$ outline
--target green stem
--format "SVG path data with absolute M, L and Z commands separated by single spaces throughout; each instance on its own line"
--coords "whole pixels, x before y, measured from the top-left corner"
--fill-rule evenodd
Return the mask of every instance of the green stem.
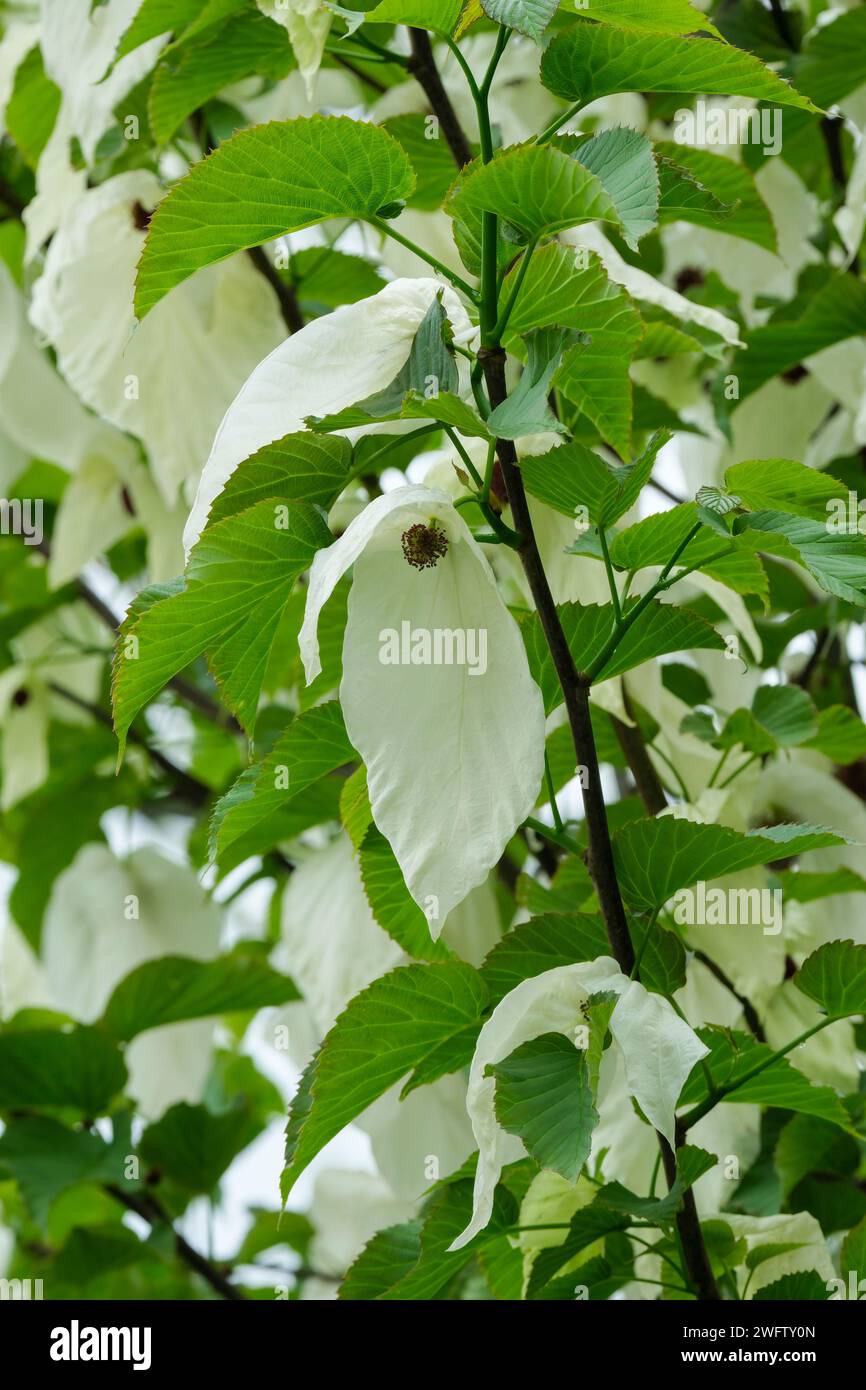
M 578 841 L 564 831 L 560 832 L 548 826 L 543 822 L 534 817 L 527 817 L 523 825 L 570 853 L 582 857 L 584 852 Z
M 711 774 L 708 784 L 708 788 L 714 787 L 717 778 L 720 774 L 731 751 L 731 745 L 723 750 Z
M 757 1063 L 736 1080 L 718 1086 L 713 1094 L 692 1108 L 680 1121 L 680 1128 L 684 1134 L 709 1113 L 717 1104 L 816 1034 L 834 1022 L 840 1021 L 839 1017 L 826 1017 L 800 1034 L 782 1048 Z
M 537 136 L 534 143 L 538 145 L 546 143 L 550 139 L 558 132 L 560 128 L 578 114 L 583 104 L 582 100 L 578 100 L 556 116 L 552 122 Z
M 483 489 L 484 481 L 457 435 L 453 427 L 443 422 L 442 427 L 464 464 L 471 477 L 479 489 Z
M 559 834 L 563 833 L 564 828 L 557 804 L 555 791 L 551 769 L 547 752 L 545 751 L 544 758 L 545 778 L 549 799 L 549 803 L 553 816 L 555 829 Z
M 525 249 L 507 302 L 498 318 L 492 331 L 493 340 L 498 343 L 504 334 L 522 286 L 539 238 L 535 236 Z
M 597 529 L 612 602 L 614 609 L 617 625 L 622 623 L 622 614 L 615 576 L 611 560 L 605 527 L 602 525 Z
M 396 241 L 428 264 L 477 305 L 479 301 L 479 292 L 435 257 L 399 232 L 389 222 L 375 216 L 364 219 L 381 233 Z
M 584 673 L 585 684 L 591 684 L 606 665 L 622 638 L 658 594 L 679 578 L 669 579 L 670 573 L 680 556 L 701 529 L 701 523 L 697 523 L 680 544 L 661 572 L 657 581 L 634 605 L 615 626 L 610 638 L 596 659 Z
M 719 785 L 719 790 L 724 789 L 732 783 L 743 772 L 754 762 L 759 758 L 759 754 L 753 753 L 721 783 Z

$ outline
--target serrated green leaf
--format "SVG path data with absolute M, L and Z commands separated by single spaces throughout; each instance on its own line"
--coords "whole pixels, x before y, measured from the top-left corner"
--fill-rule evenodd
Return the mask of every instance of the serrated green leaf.
M 529 1154 L 543 1168 L 551 1169 L 570 1182 L 576 1181 L 590 1152 L 593 1131 L 598 1121 L 587 1060 L 583 1052 L 561 1033 L 547 1033 L 523 1044 L 501 1061 L 488 1067 L 485 1074 L 496 1077 L 495 1100 L 496 1117 L 504 1130 L 521 1138 Z
M 529 145 L 505 150 L 486 165 L 471 165 L 457 183 L 445 206 L 445 211 L 456 221 L 468 222 L 486 212 L 495 213 L 521 232 L 526 240 L 598 219 L 620 224 L 617 209 L 600 180 L 577 160 L 550 146 Z
M 210 829 L 211 854 L 217 859 L 235 841 L 268 817 L 279 811 L 314 783 L 357 757 L 348 739 L 339 703 L 330 701 L 298 715 L 274 744 L 266 758 L 246 770 L 215 806 Z
M 829 530 L 825 524 L 773 510 L 754 512 L 735 518 L 734 533 L 738 540 L 759 550 L 793 560 L 804 567 L 824 591 L 861 605 L 866 601 L 866 540 L 859 534 L 838 534 Z
M 481 975 L 489 991 L 491 1003 L 495 1005 L 524 980 L 560 966 L 595 959 L 609 950 L 609 944 L 602 920 L 595 915 L 550 913 L 535 917 L 509 931 L 487 956 L 481 969 Z
M 304 1075 L 290 1109 L 286 1147 L 286 1163 L 281 1182 L 284 1201 L 301 1172 L 324 1145 L 385 1091 L 408 1074 L 423 1068 L 427 1081 L 469 1063 L 488 997 L 480 974 L 465 963 L 450 963 L 408 966 L 391 971 L 354 998 L 335 1023 Z
M 789 459 L 768 459 L 740 463 L 729 467 L 725 473 L 725 484 L 728 489 L 739 496 L 745 506 L 751 510 L 774 510 L 825 521 L 827 517 L 827 501 L 846 496 L 846 490 L 836 479 L 826 473 Z
M 866 945 L 857 945 L 852 940 L 836 941 L 825 943 L 806 959 L 794 977 L 794 982 L 799 990 L 817 1003 L 832 1018 L 840 1018 L 866 1013 Z
M 661 908 L 679 890 L 702 880 L 709 880 L 818 848 L 844 843 L 843 837 L 821 827 L 791 824 L 777 825 L 749 831 L 744 835 L 720 825 L 700 824 L 669 816 L 631 821 L 614 838 L 614 856 L 623 897 L 635 909 L 651 912 Z
M 656 226 L 658 218 L 659 194 L 659 179 L 650 141 L 645 135 L 627 127 L 616 127 L 586 138 L 569 136 L 559 137 L 553 145 L 569 154 L 596 175 L 616 207 L 627 244 L 636 251 L 639 240 Z
M 678 1104 L 686 1106 L 702 1102 L 707 1098 L 707 1070 L 715 1088 L 741 1082 L 725 1094 L 725 1103 L 766 1105 L 816 1116 L 847 1131 L 850 1127 L 849 1118 L 836 1093 L 828 1086 L 815 1085 L 785 1057 L 774 1059 L 774 1050 L 766 1044 L 759 1043 L 750 1035 L 727 1029 L 708 1027 L 697 1029 L 698 1035 L 711 1051 L 695 1068 L 683 1087 Z M 746 1079 L 755 1067 L 769 1062 L 759 1074 Z
M 660 140 L 655 147 L 660 157 L 660 178 L 662 185 L 659 220 L 664 221 L 675 216 L 719 232 L 749 240 L 774 254 L 777 248 L 776 228 L 769 210 L 758 191 L 751 171 L 743 164 L 707 150 Z M 697 181 L 697 187 L 710 196 L 717 208 L 681 184 L 669 182 L 665 172 L 665 160 Z
M 596 256 L 553 243 L 534 252 L 509 319 L 508 334 L 518 337 L 537 327 L 560 325 L 588 335 L 589 341 L 568 351 L 557 376 L 557 390 L 582 411 L 597 428 L 602 440 L 609 442 L 624 458 L 631 455 L 632 399 L 629 364 L 637 351 L 645 327 L 627 292 L 609 280 Z M 508 304 L 519 268 L 513 269 L 505 279 L 500 294 L 500 311 Z
M 273 970 L 263 958 L 233 953 L 207 962 L 168 954 L 138 966 L 115 987 L 104 1012 L 102 1024 L 114 1038 L 126 1043 L 149 1029 L 176 1022 L 277 1005 L 299 999 L 301 995 L 291 979 Z
M 347 439 L 313 435 L 303 432 L 290 434 L 262 448 L 239 465 L 212 504 L 208 519 L 208 526 L 244 511 L 267 499 L 306 502 L 329 511 L 347 482 L 352 458 L 352 446 Z
M 376 921 L 403 948 L 407 955 L 417 960 L 441 961 L 453 958 L 453 954 L 441 939 L 436 941 L 431 938 L 430 925 L 424 913 L 410 895 L 398 863 L 387 840 L 372 823 L 367 830 L 360 847 L 359 864 L 364 890 Z
M 637 34 L 583 21 L 556 36 L 545 51 L 541 67 L 542 82 L 551 91 L 569 101 L 587 103 L 614 92 L 690 92 L 747 96 L 807 110 L 814 109 L 809 101 L 750 54 L 711 39 L 672 37 L 668 34 Z
M 139 1145 L 139 1152 L 144 1162 L 188 1193 L 205 1195 L 213 1192 L 226 1169 L 257 1132 L 247 1102 L 215 1115 L 203 1106 L 181 1102 L 170 1107 L 160 1118 L 145 1129 Z
M 170 680 L 205 650 L 226 702 L 250 733 L 254 727 L 259 697 L 275 633 L 295 580 L 309 566 L 316 551 L 333 539 L 318 511 L 308 504 L 293 502 L 282 508 L 267 500 L 213 525 L 202 534 L 189 559 L 182 591 L 154 589 L 138 597 L 122 626 L 114 662 L 112 690 L 114 716 L 121 754 L 132 719 Z
M 497 23 L 517 31 L 540 45 L 545 30 L 559 7 L 559 0 L 481 0 L 481 6 L 487 16 Z
M 67 1031 L 56 1029 L 17 1030 L 0 1033 L 0 1110 L 69 1109 L 81 1111 L 85 1116 L 94 1117 L 105 1112 L 126 1083 L 127 1072 L 121 1053 L 112 1039 L 96 1027 L 77 1026 Z
M 332 217 L 362 218 L 375 216 L 381 207 L 410 195 L 415 182 L 410 163 L 401 146 L 380 127 L 344 117 L 318 115 L 262 125 L 240 132 L 191 169 L 159 205 L 151 221 L 137 275 L 135 303 L 136 315 L 142 319 L 168 291 L 199 269 L 229 255 Z
M 691 650 L 697 647 L 723 649 L 725 643 L 713 627 L 689 610 L 653 601 L 637 621 L 627 631 L 613 653 L 594 679 L 599 682 L 620 674 L 653 658 L 670 652 Z M 612 604 L 583 606 L 575 602 L 556 606 L 569 647 L 579 670 L 588 672 L 602 654 L 612 633 L 615 617 Z M 532 614 L 520 623 L 533 677 L 544 695 L 546 712 L 550 714 L 564 699 L 555 669 L 537 614 Z

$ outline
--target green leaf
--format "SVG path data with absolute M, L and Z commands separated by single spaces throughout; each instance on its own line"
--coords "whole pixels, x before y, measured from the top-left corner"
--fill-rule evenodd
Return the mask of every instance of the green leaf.
M 709 38 L 680 38 L 660 33 L 636 34 L 602 25 L 581 22 L 554 37 L 543 56 L 540 79 L 549 90 L 569 101 L 587 103 L 616 92 L 664 92 L 741 95 L 808 110 L 814 109 L 811 103 L 752 55 Z
M 746 165 L 704 149 L 662 141 L 654 147 L 661 158 L 660 173 L 663 192 L 660 202 L 660 221 L 675 217 L 733 236 L 749 240 L 774 254 L 777 249 L 776 228 L 769 210 L 757 190 L 753 174 Z M 694 186 L 707 192 L 722 211 L 722 220 L 710 204 L 683 189 L 681 184 L 669 182 L 665 169 L 665 160 L 678 171 L 682 169 L 698 183 Z
M 586 1055 L 561 1033 L 547 1033 L 523 1044 L 497 1064 L 488 1066 L 484 1074 L 496 1077 L 495 1100 L 496 1117 L 504 1130 L 521 1138 L 529 1154 L 543 1168 L 551 1169 L 570 1182 L 576 1181 L 590 1152 L 593 1131 L 598 1121 Z
M 774 1056 L 773 1047 L 755 1041 L 750 1035 L 723 1028 L 708 1027 L 697 1030 L 699 1036 L 711 1051 L 693 1071 L 683 1087 L 678 1105 L 687 1106 L 704 1101 L 708 1094 L 706 1076 L 708 1070 L 715 1088 L 737 1081 L 743 1082 L 724 1096 L 725 1103 L 764 1105 L 816 1116 L 846 1130 L 850 1129 L 849 1117 L 835 1092 L 828 1086 L 813 1085 L 808 1078 L 784 1057 L 775 1060 L 756 1076 L 743 1080 L 758 1064 L 769 1062 Z
M 329 511 L 347 482 L 352 459 L 352 446 L 347 439 L 312 435 L 308 432 L 290 434 L 260 449 L 238 466 L 212 504 L 208 519 L 208 526 L 244 511 L 267 499 L 306 502 Z
M 524 980 L 561 966 L 595 959 L 609 952 L 609 943 L 601 917 L 581 914 L 551 913 L 535 917 L 509 931 L 487 956 L 481 969 L 481 974 L 490 994 L 491 1003 L 495 1005 Z
M 122 1183 L 132 1146 L 130 1118 L 127 1112 L 120 1112 L 112 1118 L 113 1139 L 109 1141 L 96 1132 L 84 1129 L 71 1129 L 50 1117 L 38 1115 L 17 1117 L 8 1121 L 0 1138 L 0 1172 L 8 1172 L 16 1179 L 34 1220 L 45 1230 L 50 1206 L 56 1197 L 75 1184 L 101 1182 Z
M 554 146 L 570 154 L 597 176 L 617 209 L 624 239 L 636 251 L 639 240 L 656 226 L 658 220 L 659 180 L 651 144 L 646 136 L 627 127 L 616 127 L 588 137 L 563 136 L 555 140 Z
M 466 0 L 380 0 L 379 4 L 367 12 L 366 20 L 373 24 L 404 24 L 414 27 L 425 28 L 443 34 L 451 35 L 458 25 Z
M 803 743 L 816 732 L 817 725 L 814 705 L 806 692 L 798 686 L 761 686 L 756 693 L 751 710 L 742 709 L 734 712 L 727 720 L 721 734 L 712 740 L 713 746 L 723 750 L 739 745 L 748 751 L 763 754 L 771 753 L 780 747 L 792 747 Z
M 323 308 L 331 309 L 349 303 L 355 303 L 380 291 L 386 282 L 372 263 L 361 256 L 330 249 L 325 254 L 320 246 L 311 246 L 292 253 L 292 274 L 301 304 L 319 314 Z
M 551 146 L 529 145 L 506 150 L 486 165 L 473 165 L 461 176 L 445 206 L 445 211 L 457 221 L 468 222 L 486 212 L 497 214 L 529 240 L 586 222 L 600 219 L 620 224 L 616 207 L 599 179 L 579 162 Z
M 301 1172 L 324 1145 L 385 1091 L 409 1073 L 421 1069 L 427 1081 L 469 1063 L 488 997 L 479 973 L 463 963 L 450 963 L 399 968 L 379 979 L 354 998 L 335 1023 L 305 1073 L 290 1109 L 286 1148 L 286 1164 L 281 1183 L 284 1201 Z
M 653 601 L 637 621 L 628 629 L 613 653 L 594 679 L 599 682 L 620 674 L 655 657 L 672 652 L 703 648 L 724 649 L 724 641 L 710 624 L 689 610 Z M 583 606 L 575 602 L 556 606 L 568 644 L 579 670 L 587 671 L 601 655 L 611 635 L 615 618 L 612 604 Z M 563 700 L 562 692 L 537 614 L 531 614 L 520 623 L 533 677 L 544 695 L 546 712 L 550 714 Z
M 844 838 L 824 828 L 807 825 L 783 824 L 749 831 L 744 835 L 720 825 L 700 824 L 669 816 L 631 821 L 614 838 L 614 856 L 623 897 L 632 908 L 651 912 L 661 908 L 679 890 L 702 880 L 710 880 L 748 868 L 799 855 L 809 850 L 844 843 Z
M 240 1104 L 220 1114 L 214 1114 L 201 1105 L 192 1105 L 182 1102 L 171 1107 L 143 1132 L 139 1147 L 140 1155 L 146 1163 L 187 1193 L 204 1195 L 213 1193 L 222 1175 L 236 1157 L 255 1135 L 256 1127 L 252 1124 L 248 1104 Z
M 416 181 L 414 191 L 406 198 L 407 206 L 427 211 L 438 211 L 455 179 L 455 163 L 446 141 L 422 113 L 411 113 L 389 118 L 382 125 L 399 142 L 406 152 L 415 174 Z
M 15 73 L 13 89 L 5 110 L 5 121 L 7 133 L 31 169 L 36 169 L 41 155 L 55 124 L 61 101 L 61 91 L 45 72 L 41 48 L 36 44 L 19 65 Z
M 562 0 L 561 7 L 562 11 L 575 12 L 601 23 L 613 24 L 626 29 L 647 30 L 677 34 L 687 34 L 702 30 L 714 33 L 718 32 L 708 17 L 686 0 Z
M 752 1270 L 771 1259 L 792 1251 L 803 1248 L 803 1242 L 779 1242 L 755 1247 L 746 1254 L 744 1262 L 747 1269 Z
M 866 602 L 866 542 L 860 534 L 837 534 L 828 530 L 826 524 L 772 510 L 749 513 L 735 518 L 734 535 L 742 542 L 762 551 L 795 561 L 806 569 L 824 591 L 860 605 Z
M 854 892 L 866 892 L 866 879 L 849 868 L 843 867 L 832 871 L 822 872 L 810 872 L 787 870 L 777 873 L 784 899 L 788 901 L 807 903 L 829 896 Z
M 866 284 L 854 276 L 838 274 L 828 280 L 821 288 L 798 301 L 801 312 L 794 318 L 788 308 L 785 315 L 745 333 L 745 347 L 738 352 L 726 370 L 738 378 L 739 404 L 772 378 L 800 364 L 803 360 L 837 343 L 866 333 Z
M 149 91 L 148 108 L 151 129 L 158 143 L 167 144 L 185 119 L 224 89 L 249 76 L 257 75 L 272 81 L 286 77 L 295 65 L 294 56 L 280 27 L 256 9 L 236 15 L 223 26 L 209 28 L 198 42 L 171 49 L 158 63 Z
M 584 507 L 586 520 L 593 526 L 610 527 L 633 505 L 652 473 L 658 454 L 672 436 L 669 431 L 658 431 L 652 437 L 642 455 L 629 467 L 614 468 L 598 455 L 576 441 L 561 445 L 542 455 L 525 455 L 519 462 L 527 490 L 563 514 L 575 518 L 582 517 Z
M 424 913 L 409 894 L 402 873 L 388 841 L 374 825 L 369 825 L 360 848 L 359 865 L 365 893 L 376 921 L 403 948 L 407 955 L 417 960 L 440 961 L 454 958 L 442 940 L 434 941 L 431 937 L 429 923 Z
M 602 1187 L 592 1203 L 578 1210 L 572 1218 L 562 1243 L 539 1251 L 533 1263 L 527 1286 L 526 1298 L 531 1300 L 539 1297 L 551 1279 L 567 1264 L 588 1247 L 615 1231 L 623 1231 L 634 1224 L 634 1218 L 625 1212 L 609 1205 L 605 1200 L 606 1188 Z
M 266 758 L 246 769 L 225 795 L 215 805 L 210 830 L 211 855 L 217 858 L 240 837 L 247 834 L 264 820 L 280 810 L 314 783 L 343 765 L 352 762 L 356 756 L 347 736 L 340 706 L 337 701 L 330 701 L 298 715 L 275 742 Z
M 495 437 L 514 439 L 547 431 L 563 432 L 564 428 L 552 413 L 548 401 L 551 382 L 560 365 L 564 352 L 573 345 L 576 335 L 574 330 L 553 328 L 538 328 L 526 335 L 523 340 L 527 351 L 527 362 L 515 388 L 490 414 L 486 424 Z
M 391 383 L 376 394 L 349 407 L 349 411 L 359 411 L 376 420 L 399 414 L 406 396 L 412 392 L 434 400 L 440 391 L 453 396 L 458 389 L 459 381 L 453 350 L 450 346 L 450 326 L 439 294 L 431 303 L 415 334 L 407 361 Z
M 841 1273 L 847 1284 L 849 1277 L 853 1273 L 859 1289 L 860 1284 L 866 1277 L 866 1216 L 859 1223 L 850 1230 L 843 1241 L 840 1256 L 840 1263 Z
M 631 1215 L 657 1224 L 669 1222 L 682 1206 L 683 1197 L 699 1178 L 719 1162 L 715 1155 L 697 1147 L 684 1145 L 676 1153 L 676 1177 L 670 1189 L 663 1198 L 641 1197 L 631 1192 L 618 1183 L 608 1183 L 602 1191 L 605 1203 L 616 1209 L 627 1212 Z
M 410 162 L 399 144 L 379 126 L 342 117 L 315 116 L 251 127 L 222 144 L 209 158 L 193 165 L 189 174 L 175 186 L 154 212 L 137 273 L 135 314 L 142 319 L 167 292 L 197 270 L 239 251 L 332 217 L 370 218 L 386 205 L 407 197 L 415 184 Z
M 814 28 L 805 40 L 801 53 L 794 58 L 796 82 L 821 107 L 836 104 L 866 81 L 866 12 L 858 7 L 837 16 L 833 22 Z
M 433 1300 L 469 1261 L 476 1252 L 491 1246 L 507 1229 L 516 1224 L 519 1212 L 518 1203 L 503 1181 L 496 1187 L 491 1223 L 468 1244 L 453 1253 L 448 1248 L 466 1226 L 472 1211 L 472 1181 L 467 1179 L 447 1182 L 431 1199 L 425 1210 L 420 1242 L 420 1257 L 413 1269 L 379 1296 L 384 1301 Z
M 534 253 L 509 320 L 508 334 L 520 336 L 537 327 L 559 325 L 589 335 L 590 341 L 567 352 L 557 377 L 557 390 L 581 409 L 605 440 L 626 458 L 631 455 L 632 390 L 628 369 L 645 330 L 641 318 L 626 292 L 609 280 L 597 256 L 553 243 Z M 500 294 L 500 311 L 508 303 L 520 268 L 513 269 L 506 278 Z
M 558 9 L 559 0 L 480 0 L 481 6 L 485 14 L 495 22 L 517 31 L 540 45 L 544 31 Z
M 107 1004 L 102 1022 L 112 1036 L 125 1043 L 149 1029 L 181 1021 L 279 1005 L 302 997 L 292 980 L 276 972 L 260 957 L 233 953 L 207 962 L 169 954 L 147 962 L 134 969 L 116 986 Z
M 846 496 L 846 490 L 842 484 L 828 474 L 793 460 L 783 459 L 769 459 L 738 463 L 725 471 L 725 486 L 739 496 L 743 504 L 752 511 L 775 510 L 803 517 L 826 520 L 828 509 L 826 504 L 830 499 Z
M 421 1236 L 423 1225 L 422 1219 L 416 1219 L 380 1231 L 370 1239 L 347 1273 L 340 1286 L 337 1296 L 340 1301 L 374 1301 L 409 1274 L 418 1263 L 422 1253 Z
M 45 1029 L 0 1032 L 0 1110 L 22 1110 L 32 1108 L 59 1108 L 79 1110 L 89 1117 L 105 1112 L 127 1081 L 127 1072 L 120 1051 L 108 1036 L 95 1027 L 77 1026 L 71 1030 Z
M 201 11 L 210 8 L 201 0 L 144 0 L 123 35 L 113 61 L 117 63 L 121 58 L 152 39 L 174 31 L 178 32 L 197 19 Z M 224 8 L 238 8 L 241 0 L 224 0 Z
M 858 945 L 849 940 L 825 943 L 806 959 L 794 977 L 794 982 L 801 992 L 817 1002 L 830 1018 L 840 1018 L 866 1013 L 866 945 Z
M 102 1275 L 125 1268 L 141 1260 L 157 1260 L 157 1255 L 147 1244 L 126 1227 L 115 1222 L 100 1225 L 78 1226 L 73 1228 L 53 1264 L 52 1277 L 63 1284 L 71 1284 L 79 1288 Z
M 115 725 L 122 754 L 128 729 L 136 715 L 172 678 L 205 650 L 225 701 L 250 734 L 254 727 L 259 697 L 274 636 L 295 580 L 310 564 L 315 552 L 333 539 L 318 511 L 308 504 L 292 503 L 284 507 L 263 501 L 208 528 L 192 550 L 182 590 L 169 593 L 157 586 L 139 596 L 122 626 L 115 657 L 112 690 Z
M 756 1290 L 753 1296 L 754 1301 L 771 1301 L 776 1302 L 799 1301 L 826 1301 L 829 1297 L 826 1279 L 814 1270 L 785 1274 L 779 1279 Z
M 846 706 L 832 705 L 817 712 L 817 732 L 805 745 L 820 752 L 836 763 L 844 766 L 857 761 L 866 755 L 866 725 L 855 712 Z

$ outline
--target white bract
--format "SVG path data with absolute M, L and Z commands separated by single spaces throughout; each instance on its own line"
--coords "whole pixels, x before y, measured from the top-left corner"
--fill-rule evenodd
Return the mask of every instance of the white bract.
M 305 87 L 308 99 L 313 100 L 314 80 L 320 67 L 326 41 L 331 27 L 332 13 L 322 0 L 256 0 L 259 10 L 286 29 Z
M 247 257 L 235 257 L 206 268 L 175 289 L 138 325 L 133 312 L 134 276 L 144 243 L 146 219 L 164 194 L 158 179 L 146 170 L 121 174 L 87 193 L 68 210 L 48 250 L 43 273 L 34 288 L 29 318 L 56 351 L 59 369 L 81 399 L 115 425 L 142 439 L 166 503 L 172 505 L 183 482 L 195 484 L 218 423 L 238 386 L 258 362 L 283 339 L 285 332 L 275 295 Z
M 544 721 L 541 694 L 531 677 L 519 629 L 500 598 L 490 566 L 463 520 L 443 491 L 408 485 L 373 500 L 334 544 L 317 554 L 311 568 L 305 616 L 299 642 L 308 684 L 321 671 L 317 633 L 319 614 L 342 576 L 355 565 L 344 644 L 340 698 L 351 743 L 365 761 L 373 819 L 391 844 L 412 897 L 426 913 L 435 939 L 450 912 L 494 867 L 512 834 L 534 807 L 543 771 Z M 437 534 L 444 553 L 426 568 L 418 569 L 404 555 L 407 534 L 413 526 L 425 537 Z
M 215 437 L 183 536 L 187 556 L 204 528 L 211 505 L 239 464 L 260 448 L 304 427 L 307 417 L 334 414 L 391 385 L 409 357 L 414 337 L 434 299 L 440 294 L 458 344 L 466 345 L 476 333 L 455 293 L 433 278 L 396 279 L 375 295 L 313 321 L 287 339 L 256 367 L 224 415 Z
M 581 1007 L 590 994 L 612 992 L 619 996 L 608 1024 L 613 1040 L 622 1052 L 626 1088 L 653 1126 L 673 1145 L 676 1103 L 684 1083 L 696 1062 L 709 1053 L 707 1048 L 664 998 L 645 989 L 639 982 L 627 979 L 611 957 L 600 957 L 594 961 L 558 967 L 522 982 L 501 1000 L 481 1030 L 471 1066 L 467 1104 L 479 1150 L 471 1222 L 449 1248 L 456 1250 L 467 1244 L 490 1221 L 495 1188 L 504 1165 L 521 1155 L 522 1144 L 500 1127 L 495 1110 L 495 1077 L 485 1075 L 488 1067 L 507 1058 L 518 1046 L 551 1031 L 573 1037 L 576 1028 L 585 1022 Z

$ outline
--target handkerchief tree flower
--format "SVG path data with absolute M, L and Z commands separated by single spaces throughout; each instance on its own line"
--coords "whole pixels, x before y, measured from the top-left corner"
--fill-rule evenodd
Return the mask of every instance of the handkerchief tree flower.
M 1 857 L 14 866 L 0 951 L 0 1270 L 103 1296 L 249 1297 L 280 1251 L 292 1296 L 393 1300 L 849 1298 L 866 1278 L 861 1067 L 866 1006 L 866 728 L 860 712 L 866 545 L 861 498 L 866 368 L 864 9 L 723 0 L 345 0 L 189 0 L 46 0 L 0 9 L 0 566 Z M 210 1260 L 174 1228 L 191 1206 L 239 1180 L 235 1161 L 269 1125 L 285 1125 L 285 1166 L 229 1259 Z M 376 1173 L 328 1171 L 332 1139 L 348 1152 L 366 1134 Z M 314 1160 L 317 1196 L 301 1213 Z

